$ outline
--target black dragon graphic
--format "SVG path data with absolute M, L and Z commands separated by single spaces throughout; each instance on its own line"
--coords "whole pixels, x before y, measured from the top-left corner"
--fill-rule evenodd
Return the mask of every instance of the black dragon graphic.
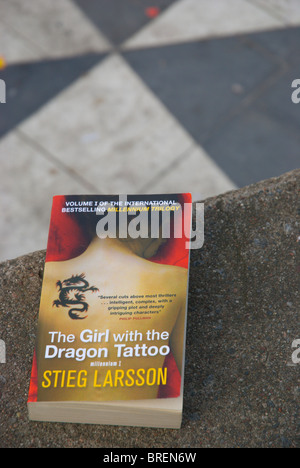
M 85 296 L 83 293 L 90 291 L 95 292 L 100 290 L 93 286 L 90 287 L 88 282 L 85 278 L 85 274 L 83 273 L 79 275 L 74 275 L 67 279 L 62 282 L 59 280 L 56 284 L 59 290 L 59 299 L 53 301 L 53 306 L 60 307 L 71 307 L 68 312 L 69 317 L 74 320 L 83 319 L 87 318 L 87 313 L 89 306 L 87 302 L 85 302 Z

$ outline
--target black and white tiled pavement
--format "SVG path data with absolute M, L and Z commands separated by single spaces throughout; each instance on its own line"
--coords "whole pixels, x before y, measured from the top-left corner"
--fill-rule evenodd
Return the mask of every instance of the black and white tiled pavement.
M 46 247 L 47 234 L 52 195 L 68 193 L 146 193 L 189 191 L 198 199 L 217 194 L 292 170 L 300 166 L 300 106 L 291 101 L 291 82 L 300 76 L 300 1 L 294 0 L 149 0 L 0 0 L 0 78 L 6 82 L 6 103 L 0 104 L 0 169 L 1 190 L 0 261 Z

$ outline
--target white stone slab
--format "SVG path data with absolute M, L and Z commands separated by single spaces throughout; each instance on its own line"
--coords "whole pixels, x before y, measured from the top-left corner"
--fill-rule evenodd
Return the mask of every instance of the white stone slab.
M 28 40 L 24 39 L 18 32 L 13 29 L 7 24 L 0 20 L 0 36 L 1 40 L 0 49 L 0 56 L 4 58 L 7 65 L 18 62 L 18 63 L 32 61 L 40 59 L 42 55 L 40 48 L 35 44 Z
M 193 141 L 189 135 L 146 86 L 122 58 L 113 54 L 86 74 L 25 122 L 20 127 L 29 137 L 37 141 L 60 161 L 70 168 L 80 173 L 102 193 L 137 193 L 148 182 L 157 176 L 192 145 Z
M 151 182 L 145 188 L 146 193 L 183 193 L 190 192 L 193 196 L 193 201 L 202 200 L 209 197 L 218 195 L 237 188 L 236 186 L 228 177 L 213 161 L 202 148 L 195 144 L 193 147 L 180 158 L 166 171 L 158 179 Z
M 17 131 L 13 131 L 0 141 L 0 210 L 1 214 L 0 233 L 0 261 L 28 253 L 37 250 L 46 248 L 48 235 L 49 221 L 53 195 L 69 193 L 89 193 L 89 188 L 69 173 L 49 160 L 33 145 Z
M 287 26 L 295 26 L 300 25 L 300 4 L 299 0 L 251 0 L 252 3 L 257 5 L 269 13 L 276 18 L 282 19 Z
M 195 40 L 239 34 L 282 27 L 284 26 L 284 22 L 270 14 L 270 12 L 263 9 L 256 5 L 244 0 L 181 0 L 175 3 L 158 17 L 138 32 L 122 46 L 126 49 L 139 48 L 163 45 Z
M 13 0 L 0 2 L 0 17 L 3 23 L 19 36 L 23 37 L 25 44 L 32 44 L 32 50 L 39 49 L 41 58 L 56 58 L 81 54 L 91 52 L 101 52 L 111 49 L 108 41 L 71 0 L 61 0 L 57 1 L 41 0 L 35 1 Z M 6 59 L 9 64 L 16 59 L 15 52 L 7 55 Z M 19 56 L 18 60 L 23 58 Z

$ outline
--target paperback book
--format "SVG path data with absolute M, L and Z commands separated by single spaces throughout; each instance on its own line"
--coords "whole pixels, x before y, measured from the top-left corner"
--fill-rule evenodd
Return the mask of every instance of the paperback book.
M 36 345 L 34 353 L 28 400 L 29 419 L 47 421 L 180 428 L 182 419 L 186 325 L 192 201 L 190 194 L 169 194 L 165 195 L 82 195 L 55 196 L 53 200 L 39 312 Z

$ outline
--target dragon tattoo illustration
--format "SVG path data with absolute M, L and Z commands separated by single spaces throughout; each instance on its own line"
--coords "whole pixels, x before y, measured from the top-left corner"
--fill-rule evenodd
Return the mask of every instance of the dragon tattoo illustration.
M 85 302 L 85 297 L 84 293 L 88 291 L 96 292 L 100 290 L 94 286 L 90 287 L 88 282 L 85 278 L 85 274 L 83 273 L 79 275 L 74 275 L 67 279 L 62 282 L 59 280 L 56 284 L 59 290 L 59 299 L 53 301 L 53 306 L 60 307 L 70 307 L 68 314 L 70 318 L 74 320 L 83 319 L 87 318 L 87 313 L 89 306 L 87 302 Z

